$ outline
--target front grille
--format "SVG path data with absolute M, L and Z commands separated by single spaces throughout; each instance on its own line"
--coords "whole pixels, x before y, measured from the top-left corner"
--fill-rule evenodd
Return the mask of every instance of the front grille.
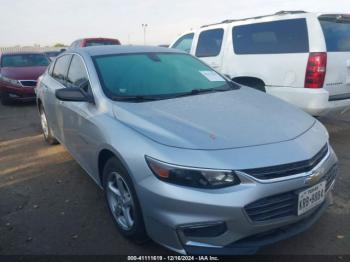
M 300 190 L 296 190 L 264 198 L 256 201 L 252 203 L 245 206 L 245 211 L 251 220 L 255 222 L 262 222 L 274 219 L 279 218 L 290 216 L 297 215 L 298 195 Z M 326 190 L 327 192 L 336 176 L 337 172 L 337 165 L 334 165 L 328 172 L 320 181 L 326 181 Z M 307 188 L 303 188 L 302 190 Z
M 293 163 L 274 166 L 261 168 L 241 170 L 241 171 L 254 177 L 258 179 L 264 180 L 284 177 L 311 171 L 315 166 L 320 163 L 323 158 L 327 155 L 328 151 L 328 144 L 326 144 L 315 156 L 308 160 L 296 162 Z
M 35 87 L 37 83 L 37 81 L 33 80 L 22 80 L 18 81 L 20 82 L 22 86 L 29 87 Z
M 326 191 L 328 191 L 331 185 L 335 179 L 338 172 L 338 166 L 336 165 L 334 165 L 326 175 L 327 176 L 324 176 L 323 180 L 326 180 Z
M 271 243 L 275 242 L 274 239 L 281 240 L 281 237 L 286 234 L 290 236 L 288 233 L 294 232 L 297 233 L 303 231 L 303 229 L 309 227 L 306 225 L 311 225 L 315 220 L 318 216 L 318 212 L 314 212 L 313 214 L 295 223 L 286 225 L 278 228 L 273 229 L 243 238 L 233 243 L 228 245 L 227 247 L 234 246 L 238 244 L 241 245 L 252 245 L 261 246 L 261 243 L 266 244 L 267 242 Z M 323 207 L 325 203 L 322 203 L 317 209 L 317 211 L 323 208 Z M 300 229 L 301 231 L 297 230 Z
M 252 221 L 258 222 L 265 221 L 276 218 L 279 218 L 287 216 L 294 215 L 297 207 L 297 197 L 293 192 L 284 193 L 261 199 L 246 206 L 245 209 L 246 212 Z

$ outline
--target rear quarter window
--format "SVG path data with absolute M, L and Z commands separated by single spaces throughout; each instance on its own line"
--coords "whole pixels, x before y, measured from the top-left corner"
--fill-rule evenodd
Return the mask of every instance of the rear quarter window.
M 305 53 L 309 52 L 309 45 L 307 25 L 305 19 L 291 19 L 289 20 L 284 20 L 237 26 L 233 27 L 232 31 L 233 43 L 233 49 L 236 54 L 272 54 L 295 53 Z
M 350 52 L 350 20 L 338 20 L 330 18 L 320 18 L 320 23 L 324 34 L 327 50 L 329 52 Z

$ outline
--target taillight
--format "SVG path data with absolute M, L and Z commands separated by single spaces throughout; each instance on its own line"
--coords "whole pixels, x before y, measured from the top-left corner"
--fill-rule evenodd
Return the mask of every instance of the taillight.
M 327 53 L 311 53 L 310 52 L 306 70 L 305 83 L 305 88 L 322 88 L 323 86 L 326 73 L 327 59 Z

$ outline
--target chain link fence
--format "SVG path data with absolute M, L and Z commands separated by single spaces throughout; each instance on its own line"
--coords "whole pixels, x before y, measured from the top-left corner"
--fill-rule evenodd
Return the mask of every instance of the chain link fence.
M 65 49 L 68 47 L 36 47 L 29 46 L 27 47 L 0 47 L 0 52 L 43 52 L 56 51 L 60 51 L 61 49 Z

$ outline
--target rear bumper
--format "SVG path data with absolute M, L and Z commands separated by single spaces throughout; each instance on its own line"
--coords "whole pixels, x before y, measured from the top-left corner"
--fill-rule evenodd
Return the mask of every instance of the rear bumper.
M 348 108 L 350 109 L 350 99 L 340 99 L 334 100 L 330 99 L 329 92 L 323 88 L 317 89 L 300 88 L 286 87 L 266 87 L 266 92 L 281 99 L 286 101 L 302 109 L 312 115 L 317 116 L 321 116 L 333 112 L 345 110 Z
M 36 96 L 35 93 L 35 88 L 33 87 L 19 87 L 6 84 L 2 83 L 0 83 L 0 91 L 3 95 L 4 94 L 8 95 L 9 99 L 19 101 L 35 101 Z

